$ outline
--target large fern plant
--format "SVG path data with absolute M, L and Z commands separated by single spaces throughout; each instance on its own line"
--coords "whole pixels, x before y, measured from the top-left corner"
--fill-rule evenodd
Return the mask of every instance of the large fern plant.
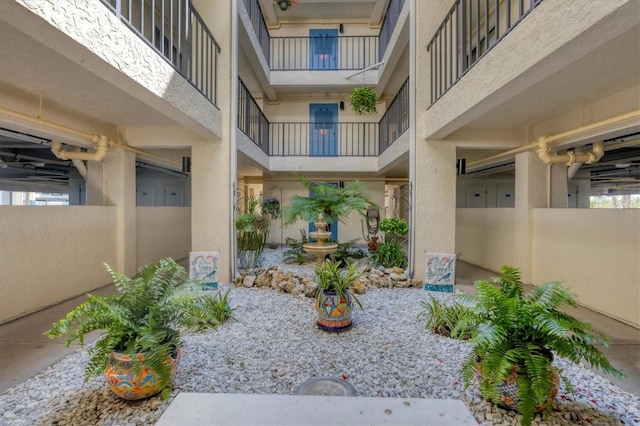
M 163 397 L 168 398 L 172 386 L 171 367 L 167 361 L 181 345 L 182 332 L 212 328 L 233 317 L 228 301 L 228 294 L 215 296 L 195 296 L 188 292 L 178 292 L 188 280 L 186 270 L 168 257 L 156 263 L 142 266 L 134 278 L 130 278 L 106 266 L 118 292 L 116 295 L 103 297 L 87 294 L 87 300 L 68 313 L 65 318 L 55 323 L 52 328 L 44 333 L 51 338 L 67 336 L 66 345 L 77 342 L 84 346 L 84 335 L 96 330 L 102 330 L 101 336 L 89 350 L 90 359 L 85 370 L 85 380 L 102 374 L 112 352 L 120 352 L 130 356 L 135 370 L 142 367 L 136 353 L 144 354 L 144 363 L 156 372 Z
M 552 282 L 536 286 L 528 293 L 523 292 L 519 270 L 508 266 L 502 266 L 500 278 L 495 278 L 493 284 L 486 281 L 476 281 L 477 297 L 470 298 L 475 302 L 473 309 L 475 318 L 467 316 L 467 320 L 479 321 L 472 338 L 473 350 L 463 366 L 463 377 L 467 386 L 477 374 L 480 378 L 479 385 L 481 396 L 495 403 L 500 403 L 500 388 L 508 377 L 516 374 L 518 387 L 517 406 L 523 417 L 522 424 L 529 425 L 538 407 L 544 406 L 556 382 L 555 374 L 551 368 L 553 353 L 577 363 L 583 360 L 605 372 L 621 377 L 623 376 L 593 344 L 609 345 L 605 335 L 593 329 L 591 325 L 583 322 L 563 311 L 563 307 L 577 307 L 576 297 L 558 282 Z M 547 404 L 543 411 L 545 416 L 549 414 L 552 404 Z M 570 383 L 563 377 L 566 385 L 571 388 Z
M 291 199 L 289 204 L 283 207 L 283 218 L 286 225 L 292 224 L 298 219 L 313 222 L 317 220 L 319 213 L 323 214 L 325 222 L 343 221 L 350 213 L 355 211 L 362 214 L 370 207 L 377 207 L 365 190 L 362 182 L 356 181 L 342 188 L 326 183 L 313 183 L 300 175 L 299 180 L 313 195 L 307 196 L 294 195 Z

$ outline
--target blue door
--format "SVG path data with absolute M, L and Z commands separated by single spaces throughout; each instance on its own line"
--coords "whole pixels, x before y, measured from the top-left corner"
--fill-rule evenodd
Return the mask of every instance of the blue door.
M 338 110 L 338 104 L 310 104 L 310 137 L 309 156 L 338 156 L 337 147 L 338 143 L 337 132 Z
M 338 41 L 338 29 L 310 29 L 310 44 L 309 48 L 310 58 L 309 69 L 314 70 L 332 70 L 337 69 Z
M 324 222 L 328 223 L 326 230 L 331 232 L 331 240 L 335 242 L 338 241 L 337 238 L 338 226 L 338 222 L 336 221 L 329 223 L 327 218 L 325 216 Z M 309 232 L 315 232 L 316 228 L 313 222 L 309 222 Z M 315 196 L 313 190 L 314 183 L 311 183 L 311 189 L 309 195 L 312 199 Z M 338 182 L 326 182 L 327 185 L 331 185 L 336 187 L 340 187 Z

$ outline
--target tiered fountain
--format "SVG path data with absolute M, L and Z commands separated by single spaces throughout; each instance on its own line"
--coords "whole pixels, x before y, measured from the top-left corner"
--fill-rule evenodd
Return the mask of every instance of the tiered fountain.
M 316 255 L 317 259 L 317 264 L 321 265 L 324 260 L 326 255 L 332 253 L 336 252 L 338 248 L 338 244 L 334 243 L 327 243 L 326 240 L 331 236 L 331 232 L 326 231 L 327 223 L 323 222 L 323 214 L 318 214 L 318 222 L 314 223 L 317 231 L 309 233 L 310 238 L 316 239 L 316 242 L 310 242 L 303 245 L 303 250 L 308 253 Z

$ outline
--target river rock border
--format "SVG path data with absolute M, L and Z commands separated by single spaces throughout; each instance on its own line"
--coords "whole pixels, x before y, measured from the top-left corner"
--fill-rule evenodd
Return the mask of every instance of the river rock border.
M 270 267 L 258 268 L 244 271 L 234 279 L 234 286 L 239 287 L 272 289 L 296 295 L 302 294 L 307 297 L 314 297 L 318 286 L 312 277 L 302 276 L 290 271 L 286 271 L 278 266 L 268 266 Z M 408 288 L 412 287 L 423 288 L 423 282 L 408 277 L 403 268 L 374 269 L 366 265 L 361 271 L 364 275 L 349 288 L 354 294 L 364 294 L 368 288 Z

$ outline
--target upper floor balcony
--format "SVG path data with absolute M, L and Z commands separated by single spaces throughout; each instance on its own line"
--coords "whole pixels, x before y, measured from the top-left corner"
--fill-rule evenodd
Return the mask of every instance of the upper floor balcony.
M 312 115 L 312 121 L 302 122 L 281 122 L 268 120 L 243 82 L 239 79 L 238 92 L 238 109 L 237 113 L 238 127 L 263 153 L 270 157 L 377 157 L 384 153 L 390 146 L 402 136 L 409 127 L 409 102 L 408 79 L 402 86 L 387 108 L 381 119 L 375 122 L 341 122 L 330 119 L 330 111 L 323 111 L 316 115 Z M 327 110 L 331 105 L 323 104 Z
M 212 103 L 216 106 L 218 91 L 217 64 L 221 49 L 214 37 L 202 18 L 189 0 L 101 0 L 117 17 L 159 54 L 181 75 Z
M 537 124 L 584 104 L 587 99 L 612 95 L 637 79 L 638 2 L 633 0 L 589 3 L 589 8 L 575 2 L 531 0 L 442 0 L 441 15 L 430 17 L 423 28 L 418 30 L 419 37 L 428 42 L 428 55 L 418 61 L 417 68 L 430 78 L 430 85 L 425 85 L 425 93 L 421 93 L 423 132 L 420 137 L 428 139 L 442 139 L 463 128 L 520 129 Z M 428 17 L 426 7 L 418 8 L 422 16 Z
M 452 7 L 427 45 L 427 50 L 430 54 L 431 70 L 431 104 L 435 103 L 442 96 L 454 85 L 494 46 L 500 41 L 532 10 L 543 0 L 456 0 Z
M 408 7 L 403 0 L 391 0 L 387 2 L 370 2 L 379 6 L 386 5 L 375 18 L 366 15 L 380 26 L 379 30 L 361 23 L 335 23 L 345 11 L 336 10 L 329 24 L 310 24 L 304 19 L 299 22 L 289 21 L 276 29 L 268 27 L 264 17 L 272 13 L 265 1 L 253 0 L 243 0 L 239 8 L 240 28 L 240 46 L 246 54 L 248 62 L 247 66 L 253 69 L 267 97 L 274 101 L 277 97 L 276 92 L 295 90 L 301 86 L 309 87 L 314 90 L 333 91 L 342 87 L 350 87 L 361 84 L 376 86 L 382 81 L 387 81 L 394 69 L 397 57 L 389 59 L 390 52 L 396 50 L 399 57 L 408 41 Z M 313 5 L 299 2 L 295 7 L 296 11 Z M 365 69 L 373 70 L 354 77 L 354 72 Z M 386 71 L 387 77 L 381 77 Z M 386 62 L 392 64 L 388 68 Z

